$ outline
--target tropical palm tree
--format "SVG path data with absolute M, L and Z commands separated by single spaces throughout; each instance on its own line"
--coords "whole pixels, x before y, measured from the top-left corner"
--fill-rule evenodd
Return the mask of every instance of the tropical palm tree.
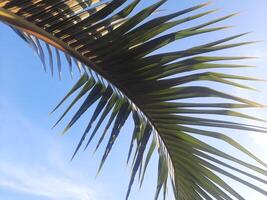
M 178 25 L 209 15 L 212 11 L 200 12 L 196 14 L 190 13 L 208 5 L 203 4 L 170 14 L 158 17 L 149 18 L 167 0 L 160 0 L 154 4 L 139 11 L 135 12 L 137 6 L 141 0 L 110 0 L 0 0 L 0 20 L 8 25 L 35 50 L 42 62 L 45 69 L 49 66 L 52 74 L 56 69 L 61 77 L 62 55 L 67 59 L 70 71 L 74 65 L 83 73 L 78 81 L 70 91 L 56 107 L 54 111 L 68 98 L 78 91 L 78 94 L 57 122 L 57 125 L 71 109 L 82 97 L 86 97 L 66 127 L 64 133 L 69 130 L 92 105 L 97 104 L 93 114 L 74 153 L 73 158 L 83 144 L 86 149 L 107 117 L 106 127 L 99 140 L 96 149 L 100 146 L 105 136 L 109 138 L 99 169 L 101 169 L 127 119 L 132 116 L 135 126 L 133 131 L 128 160 L 132 157 L 133 161 L 132 173 L 126 198 L 128 199 L 132 185 L 138 172 L 140 184 L 142 184 L 147 166 L 154 151 L 158 151 L 158 179 L 155 200 L 159 196 L 161 189 L 165 200 L 169 179 L 173 187 L 174 196 L 177 200 L 210 199 L 244 199 L 241 194 L 234 190 L 221 178 L 219 174 L 226 176 L 243 184 L 267 196 L 266 188 L 261 188 L 247 181 L 246 176 L 266 185 L 266 164 L 238 143 L 219 130 L 233 129 L 267 133 L 267 130 L 263 127 L 236 122 L 232 120 L 216 119 L 217 115 L 256 120 L 260 119 L 237 112 L 236 108 L 262 107 L 261 104 L 214 89 L 212 82 L 217 82 L 235 87 L 251 89 L 247 86 L 239 84 L 234 80 L 257 80 L 253 78 L 215 72 L 216 68 L 241 68 L 249 66 L 232 64 L 228 61 L 246 59 L 246 57 L 213 56 L 205 54 L 252 43 L 251 42 L 233 43 L 229 42 L 246 34 L 239 34 L 190 48 L 171 52 L 153 53 L 159 49 L 175 41 L 196 35 L 200 35 L 221 30 L 228 27 L 209 27 L 219 22 L 234 16 L 234 14 L 215 19 L 199 25 L 166 34 L 162 33 Z M 262 167 L 251 164 L 224 152 L 197 136 L 203 136 L 217 139 L 229 144 L 234 148 L 247 155 L 259 163 Z M 200 86 L 198 81 L 210 81 L 207 86 Z M 94 122 L 97 124 L 89 135 Z M 241 178 L 234 173 L 242 174 Z M 214 132 L 210 127 L 218 129 Z M 49 65 L 45 63 L 47 58 Z M 111 132 L 108 137 L 109 128 Z

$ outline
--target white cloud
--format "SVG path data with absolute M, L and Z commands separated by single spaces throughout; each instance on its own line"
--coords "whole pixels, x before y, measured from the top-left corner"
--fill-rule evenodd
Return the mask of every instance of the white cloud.
M 86 184 L 79 182 L 75 182 L 78 181 L 68 178 L 63 174 L 54 174 L 50 172 L 37 167 L 23 166 L 14 165 L 14 163 L 0 163 L 0 186 L 16 192 L 20 192 L 29 194 L 34 195 L 46 197 L 54 200 L 64 200 L 68 199 L 79 200 L 94 200 L 92 192 Z
M 16 194 L 19 193 L 34 196 L 39 196 L 54 200 L 92 200 L 99 199 L 97 194 L 99 190 L 97 185 L 91 186 L 86 178 L 82 173 L 80 168 L 69 163 L 69 155 L 64 154 L 67 147 L 55 140 L 55 136 L 47 133 L 48 132 L 37 127 L 20 114 L 13 106 L 0 98 L 0 108 L 1 110 L 0 121 L 5 122 L 0 125 L 0 134 L 1 138 L 0 143 L 0 188 L 7 192 Z

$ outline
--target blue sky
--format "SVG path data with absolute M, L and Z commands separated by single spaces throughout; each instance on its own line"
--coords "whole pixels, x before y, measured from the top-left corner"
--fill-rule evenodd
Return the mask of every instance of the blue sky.
M 50 116 L 48 114 L 56 104 L 66 93 L 74 83 L 70 78 L 67 72 L 64 73 L 62 81 L 58 81 L 57 77 L 53 79 L 42 71 L 41 63 L 29 47 L 6 26 L 0 23 L 0 133 L 0 199 L 11 200 L 37 200 L 102 200 L 106 199 L 115 200 L 124 199 L 130 175 L 130 168 L 126 166 L 126 158 L 132 130 L 132 122 L 128 123 L 124 128 L 118 142 L 114 147 L 110 157 L 100 175 L 95 178 L 102 151 L 93 155 L 93 148 L 83 153 L 79 153 L 74 162 L 69 162 L 71 156 L 86 122 L 86 116 L 67 134 L 63 137 L 59 135 L 63 128 L 63 123 L 51 131 L 51 127 L 58 117 L 60 112 Z M 241 0 L 226 1 L 215 1 L 209 7 L 210 9 L 219 8 L 220 10 L 209 17 L 214 17 L 241 11 L 240 15 L 221 24 L 234 26 L 234 28 L 216 34 L 212 34 L 208 37 L 195 37 L 169 46 L 167 50 L 210 41 L 213 39 L 242 32 L 254 31 L 249 35 L 241 40 L 261 40 L 258 44 L 228 51 L 227 55 L 257 56 L 261 59 L 244 62 L 254 65 L 258 65 L 257 69 L 238 70 L 234 73 L 254 76 L 267 79 L 267 26 L 264 21 L 267 17 L 266 9 L 267 5 L 266 0 L 247 1 Z M 228 133 L 245 145 L 262 159 L 266 161 L 267 147 L 267 136 L 260 134 L 238 133 Z M 156 178 L 155 176 L 157 165 L 154 157 L 145 181 L 144 186 L 140 191 L 136 184 L 132 192 L 131 199 L 153 199 Z M 262 92 L 249 92 L 241 90 L 222 88 L 241 96 L 267 104 L 267 94 L 266 83 L 251 83 Z M 169 0 L 162 14 L 191 6 L 204 1 L 174 0 Z M 247 199 L 267 200 L 267 198 L 233 182 L 233 186 L 241 191 Z M 267 110 L 248 110 L 250 114 L 266 118 Z M 144 0 L 143 7 L 151 2 Z M 227 151 L 230 150 L 225 146 L 220 146 Z M 225 145 L 216 142 L 215 145 Z M 210 19 L 204 17 L 204 21 Z M 174 198 L 170 196 L 170 200 Z

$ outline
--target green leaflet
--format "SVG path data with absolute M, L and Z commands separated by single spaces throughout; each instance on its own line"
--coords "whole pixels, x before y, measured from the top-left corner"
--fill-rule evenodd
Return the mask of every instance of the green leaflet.
M 151 144 L 148 152 L 146 158 L 144 167 L 141 180 L 140 182 L 140 186 L 141 188 L 144 179 L 146 170 L 149 162 L 154 151 L 156 147 L 156 142 L 153 138 L 153 140 Z
M 95 29 L 103 27 L 107 27 L 111 25 L 113 21 L 120 20 L 123 18 L 126 18 L 138 4 L 141 1 L 139 0 L 135 0 L 129 5 L 121 11 L 105 20 L 98 23 L 89 27 L 85 30 L 76 35 L 80 38 L 81 38 L 80 42 L 83 42 L 84 46 L 83 45 L 82 49 L 85 49 L 89 47 L 91 49 L 94 42 L 94 40 L 89 40 L 88 42 L 88 37 L 85 37 L 83 33 L 86 32 L 91 31 L 95 33 L 96 34 L 98 33 Z M 99 43 L 100 47 L 102 44 L 100 41 Z M 69 41 L 68 39 L 67 41 Z
M 262 105 L 252 101 L 234 96 L 221 92 L 205 87 L 193 86 L 186 86 L 188 87 L 183 87 L 169 88 L 165 90 L 158 91 L 147 95 L 147 100 L 150 100 L 154 102 L 158 102 L 165 101 L 183 99 L 189 98 L 204 97 L 215 97 L 232 100 L 235 101 L 253 106 L 262 106 Z M 144 103 L 146 103 L 146 101 L 144 98 Z
M 65 56 L 69 67 L 69 71 L 71 75 L 72 78 L 73 76 L 73 72 L 72 67 L 73 69 L 72 64 L 72 60 L 70 56 L 69 55 L 65 53 Z
M 202 45 L 201 45 L 181 51 L 171 52 L 167 53 L 163 53 L 146 57 L 140 60 L 136 60 L 139 62 L 137 63 L 131 63 L 130 66 L 138 64 L 140 69 L 140 67 L 149 67 L 157 65 L 158 65 L 159 62 L 161 65 L 171 62 L 180 58 L 202 54 L 215 51 L 231 48 L 248 44 L 252 42 L 240 43 L 225 45 L 218 45 L 221 44 L 230 41 L 243 36 L 247 34 L 248 33 L 242 33 L 244 34 L 240 34 L 226 38 Z M 217 45 L 216 47 L 213 46 Z
M 46 70 L 47 66 L 46 68 L 45 55 L 43 49 L 40 42 L 38 38 L 33 38 L 33 40 L 37 47 L 38 51 L 37 53 L 39 56 L 43 65 L 45 72 Z
M 101 162 L 98 172 L 100 171 L 111 149 L 120 132 L 120 130 L 128 118 L 128 117 L 130 113 L 131 112 L 129 103 L 124 101 L 120 109 L 119 110 L 118 114 L 115 120 L 111 134 L 107 145 L 103 156 Z
M 130 182 L 128 188 L 127 194 L 126 196 L 126 200 L 128 200 L 130 194 L 131 188 L 135 178 L 137 171 L 140 166 L 140 163 L 143 158 L 143 156 L 146 146 L 151 134 L 151 128 L 147 123 L 144 132 L 143 140 L 139 143 L 141 143 L 139 148 L 138 151 L 137 155 L 135 159 L 134 164 L 132 171 Z
M 94 130 L 91 135 L 86 146 L 86 149 L 89 144 L 91 140 L 92 140 L 96 133 L 103 121 L 107 116 L 110 111 L 112 110 L 116 103 L 116 100 L 118 100 L 116 95 L 113 94 L 113 95 L 106 106 L 99 120 L 98 121 L 97 125 L 96 125 Z M 97 147 L 95 151 L 96 151 L 98 147 Z
M 254 165 L 249 164 L 231 156 L 219 150 L 214 148 L 207 144 L 191 136 L 180 131 L 178 134 L 172 130 L 172 132 L 169 131 L 171 130 L 164 130 L 165 134 L 170 134 L 163 136 L 167 139 L 169 137 L 170 137 L 168 140 L 169 143 L 173 143 L 178 142 L 173 140 L 176 137 L 180 138 L 180 140 L 185 142 L 186 143 L 190 143 L 191 147 L 196 148 L 200 150 L 226 159 L 237 163 L 238 164 L 242 165 L 265 176 L 266 176 L 267 172 L 267 171 Z M 178 146 L 171 146 L 172 148 L 176 148 Z M 183 146 L 183 148 L 188 148 L 185 146 Z M 181 143 L 178 147 L 180 148 Z
M 74 155 L 73 153 L 72 159 L 73 159 L 80 148 L 88 133 L 91 128 L 91 127 L 93 123 L 104 107 L 112 94 L 113 91 L 112 91 L 111 87 L 108 87 L 103 93 L 103 95 L 98 104 L 96 108 L 86 129 L 83 134 L 82 138 L 81 138 L 79 143 L 75 150 Z M 90 97 L 93 98 L 93 95 Z
M 78 15 L 78 19 L 75 15 L 68 18 L 62 22 L 62 21 L 55 24 L 47 29 L 48 31 L 52 31 L 57 29 L 62 30 L 56 35 L 59 37 L 65 34 L 72 32 L 72 34 L 75 34 L 75 32 L 79 31 L 81 26 L 84 25 L 94 22 L 93 17 L 97 14 L 97 10 L 101 11 L 101 13 L 103 13 L 103 9 L 108 9 L 106 8 L 110 6 L 110 3 L 103 3 L 103 4 L 92 8 L 88 10 L 82 12 L 81 15 L 85 13 L 89 13 L 89 16 L 83 20 Z M 72 23 L 76 20 L 78 20 L 78 23 Z M 116 0 L 119 1 L 123 1 L 121 0 Z M 114 6 L 114 3 L 113 4 Z
M 147 90 L 143 91 L 137 91 L 140 92 L 144 92 L 144 93 L 157 91 L 159 90 L 168 89 L 172 87 L 182 85 L 188 83 L 192 83 L 198 81 L 211 81 L 218 82 L 223 84 L 237 87 L 245 89 L 254 90 L 256 89 L 254 89 L 245 85 L 236 83 L 237 82 L 230 81 L 227 79 L 244 80 L 254 80 L 247 77 L 235 76 L 230 76 L 227 74 L 222 74 L 210 72 L 206 72 L 202 73 L 197 73 L 190 75 L 185 76 L 181 76 L 177 78 L 170 78 L 166 80 L 160 80 L 156 82 L 153 82 L 149 80 L 145 81 L 135 84 L 135 86 L 137 85 L 138 86 L 145 83 L 148 85 Z M 206 68 L 210 67 L 206 64 Z M 171 74 L 169 75 L 173 75 L 175 74 Z M 177 72 L 176 75 L 178 74 Z M 162 77 L 165 78 L 167 77 Z
M 97 83 L 92 89 L 88 95 L 79 109 L 75 114 L 69 123 L 66 127 L 63 132 L 64 133 L 76 122 L 87 109 L 101 97 L 104 92 L 104 90 L 103 86 L 99 83 Z
M 124 102 L 123 100 L 118 100 L 115 105 L 114 109 L 113 109 L 109 119 L 103 132 L 101 137 L 98 142 L 96 149 L 96 151 L 102 142 L 113 121 L 114 121 L 118 114 L 121 109 L 122 106 Z M 93 138 L 93 134 L 89 139 L 88 144 L 87 142 L 87 147 Z
M 134 48 L 126 53 L 125 53 L 121 55 L 127 57 L 130 56 L 139 57 L 143 57 L 177 40 L 196 35 L 225 29 L 226 27 L 219 27 L 217 28 L 204 29 L 193 31 L 189 30 L 180 31 L 173 33 L 154 39 Z M 110 55 L 110 56 L 114 57 L 115 56 Z
M 219 164 L 223 166 L 231 169 L 245 175 L 249 177 L 265 184 L 267 183 L 266 180 L 264 180 L 258 177 L 241 170 L 231 166 L 232 165 L 229 165 L 219 160 L 214 158 L 211 156 L 200 151 L 195 151 L 195 154 L 201 156 L 203 158 L 205 158 L 215 163 Z
M 56 57 L 58 70 L 59 79 L 61 79 L 61 67 L 62 69 L 61 63 L 60 54 L 58 50 L 59 49 L 55 49 L 56 53 Z
M 131 31 L 124 36 L 122 40 L 118 40 L 119 45 L 118 43 L 115 47 L 111 46 L 110 48 L 114 48 L 119 47 L 120 50 L 113 52 L 109 53 L 109 57 L 121 55 L 120 54 L 125 53 L 125 50 L 130 49 L 136 46 L 142 45 L 145 42 L 152 38 L 169 29 L 185 22 L 191 20 L 204 16 L 211 13 L 213 11 L 208 11 L 210 12 L 207 12 L 192 16 L 191 18 L 187 18 L 179 20 L 176 20 L 172 22 L 164 23 L 163 22 L 167 21 L 171 18 L 178 17 L 175 15 L 167 16 L 158 18 L 158 21 L 150 22 L 152 21 L 150 21 L 145 24 L 140 26 L 144 29 L 139 31 L 135 30 Z M 97 49 L 101 56 L 102 55 L 106 53 L 107 53 L 107 51 L 105 47 L 100 48 L 98 47 Z
M 250 105 L 235 103 L 183 103 L 165 102 L 160 102 L 162 103 L 158 103 L 147 105 L 146 105 L 144 109 L 149 111 L 152 110 L 165 109 L 185 108 L 223 108 L 232 108 L 230 109 L 237 108 L 251 108 L 251 106 Z
M 216 166 L 209 163 L 204 160 L 201 161 L 206 164 L 209 168 L 219 172 L 220 173 L 225 175 L 239 182 L 244 184 L 245 185 L 246 185 L 251 188 L 265 195 L 267 195 L 267 192 L 264 190 L 246 181 L 245 181 L 242 179 L 228 172 L 217 167 Z
M 136 110 L 133 110 L 132 114 L 133 116 L 133 120 L 135 125 L 132 135 L 130 146 L 127 159 L 127 163 L 128 165 L 131 156 L 135 140 L 138 140 L 138 134 L 141 130 L 141 119 L 140 119 L 138 114 Z
M 54 72 L 53 63 L 53 58 L 52 51 L 50 45 L 49 46 L 46 42 L 47 51 L 48 49 L 49 60 L 49 64 L 52 77 L 53 77 Z
M 238 60 L 249 59 L 249 57 L 224 57 L 206 56 L 195 56 L 190 58 L 184 59 L 180 61 L 165 65 L 162 65 L 166 63 L 159 63 L 156 65 L 149 65 L 139 69 L 135 72 L 139 72 L 142 74 L 146 71 L 150 70 L 152 71 L 156 69 L 160 69 L 163 71 L 177 69 L 179 70 L 180 68 L 182 69 L 181 72 L 184 72 L 193 68 L 198 68 L 200 64 L 211 65 L 215 66 L 216 64 L 212 64 L 211 62 L 216 61 L 225 61 Z M 227 68 L 228 68 L 226 64 L 223 65 Z M 220 64 L 217 64 L 219 68 Z M 234 66 L 233 64 L 230 66 Z
M 171 127 L 173 130 L 177 130 L 178 129 L 182 131 L 195 134 L 202 135 L 210 137 L 213 137 L 222 140 L 236 148 L 242 152 L 246 154 L 265 167 L 266 165 L 263 161 L 259 159 L 255 156 L 249 151 L 245 148 L 229 137 L 228 136 L 218 132 L 209 131 L 205 130 L 198 129 L 189 127 L 176 125 L 176 127 Z M 163 125 L 162 127 L 164 127 Z M 170 126 L 168 127 L 170 128 Z
M 151 115 L 155 114 L 156 115 L 165 114 L 163 113 L 172 114 L 194 114 L 211 115 L 222 115 L 229 116 L 238 117 L 246 119 L 256 120 L 257 121 L 265 122 L 267 121 L 251 116 L 247 115 L 237 112 L 230 110 L 212 110 L 194 109 L 186 109 L 174 108 L 172 109 L 163 109 L 165 110 L 159 109 L 155 110 L 155 109 L 148 111 L 152 114 Z
M 64 101 L 68 98 L 77 90 L 87 82 L 89 77 L 87 76 L 89 75 L 85 74 L 83 75 L 82 75 L 75 85 L 73 87 L 68 93 L 60 102 L 53 110 L 51 113 L 52 113 L 60 107 Z
M 55 127 L 64 117 L 75 104 L 81 98 L 95 85 L 95 80 L 93 79 L 89 79 L 83 87 L 77 96 L 72 102 L 69 106 L 61 116 L 54 126 Z
M 155 196 L 155 198 L 153 199 L 157 200 L 159 196 L 159 194 L 163 186 L 163 185 L 167 183 L 168 174 L 168 170 L 167 161 L 165 160 L 165 156 L 160 154 L 159 158 L 158 171 L 158 175 L 157 188 Z

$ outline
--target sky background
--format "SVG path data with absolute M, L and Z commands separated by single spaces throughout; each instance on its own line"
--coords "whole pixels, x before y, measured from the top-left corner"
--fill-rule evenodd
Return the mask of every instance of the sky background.
M 103 148 L 93 156 L 93 148 L 79 154 L 74 161 L 70 163 L 70 158 L 91 112 L 86 116 L 63 137 L 59 135 L 67 121 L 63 122 L 57 128 L 50 130 L 53 124 L 58 118 L 61 111 L 49 117 L 49 113 L 53 108 L 72 86 L 74 82 L 67 73 L 64 73 L 62 82 L 56 77 L 52 79 L 50 75 L 43 73 L 40 60 L 21 39 L 4 24 L 0 24 L 0 130 L 0 199 L 11 200 L 96 200 L 117 200 L 124 199 L 130 175 L 130 167 L 126 166 L 127 153 L 132 129 L 131 121 L 125 126 L 101 174 L 95 178 Z M 235 70 L 234 73 L 254 76 L 267 79 L 267 27 L 266 23 L 267 15 L 266 9 L 267 5 L 267 0 L 236 0 L 215 1 L 202 11 L 209 9 L 220 9 L 218 12 L 190 24 L 192 25 L 235 12 L 241 12 L 239 16 L 219 24 L 235 26 L 229 30 L 200 37 L 193 37 L 169 46 L 166 50 L 172 50 L 207 42 L 226 36 L 252 31 L 250 35 L 243 37 L 242 40 L 261 40 L 258 44 L 226 51 L 219 54 L 243 56 L 255 56 L 261 59 L 243 62 L 259 66 L 255 69 Z M 267 163 L 267 137 L 263 134 L 259 134 L 234 131 L 229 134 Z M 142 189 L 135 184 L 132 191 L 131 199 L 153 199 L 155 188 L 157 165 L 155 156 L 154 156 Z M 251 92 L 219 86 L 225 90 L 239 96 L 246 97 L 267 105 L 267 92 L 266 83 L 248 83 L 262 92 Z M 160 14 L 164 14 L 191 6 L 205 1 L 175 0 L 169 0 Z M 264 196 L 233 182 L 230 182 L 248 199 L 267 200 Z M 248 110 L 249 114 L 267 119 L 267 110 Z M 222 143 L 209 141 L 231 153 L 230 149 Z M 141 6 L 149 5 L 150 1 L 145 1 Z M 173 200 L 172 195 L 168 199 Z

